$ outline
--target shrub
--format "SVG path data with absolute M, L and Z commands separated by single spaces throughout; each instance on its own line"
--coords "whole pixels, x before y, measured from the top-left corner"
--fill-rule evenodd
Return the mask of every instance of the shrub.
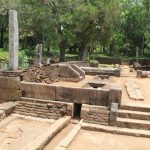
M 95 60 L 91 60 L 90 62 L 90 66 L 93 67 L 98 67 L 99 66 L 99 62 Z

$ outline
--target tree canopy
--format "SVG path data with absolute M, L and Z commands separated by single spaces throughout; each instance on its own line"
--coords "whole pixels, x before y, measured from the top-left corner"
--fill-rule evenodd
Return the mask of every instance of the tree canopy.
M 102 52 L 112 54 L 134 55 L 137 47 L 141 55 L 150 53 L 150 34 L 149 30 L 150 20 L 150 1 L 148 0 L 89 0 L 10 0 L 0 0 L 0 47 L 7 48 L 8 34 L 8 13 L 7 13 L 9 9 L 16 9 L 18 12 L 19 25 L 20 33 L 20 49 L 33 49 L 37 43 L 42 43 L 47 52 L 49 51 L 58 50 L 60 51 L 60 60 L 63 61 L 65 60 L 65 52 L 68 51 L 74 54 L 78 54 L 81 60 L 86 60 L 88 53 L 98 49 Z

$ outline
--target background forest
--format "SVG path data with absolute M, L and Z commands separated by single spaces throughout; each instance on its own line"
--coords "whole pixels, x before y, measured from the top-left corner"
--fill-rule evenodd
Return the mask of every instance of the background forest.
M 7 57 L 8 45 L 8 10 L 13 9 L 18 10 L 20 48 L 20 59 L 24 59 L 33 58 L 36 44 L 43 44 L 44 56 L 51 56 L 59 58 L 60 61 L 64 61 L 70 58 L 77 60 L 85 60 L 94 59 L 95 56 L 120 57 L 135 57 L 137 49 L 139 52 L 140 56 L 145 58 L 150 56 L 150 0 L 0 0 L 0 58 L 4 58 Z

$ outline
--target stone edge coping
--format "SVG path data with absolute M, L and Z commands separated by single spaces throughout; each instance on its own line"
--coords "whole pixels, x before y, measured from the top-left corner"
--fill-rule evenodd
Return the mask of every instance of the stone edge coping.
M 81 129 L 85 130 L 94 131 L 100 132 L 104 132 L 112 134 L 116 134 L 123 135 L 132 136 L 139 137 L 150 138 L 150 131 L 146 130 L 133 129 L 127 128 L 121 128 L 113 126 L 107 126 L 96 124 L 94 124 L 82 122 L 81 127 Z
M 79 132 L 81 128 L 81 125 L 83 120 L 81 120 L 69 133 L 65 138 L 61 141 L 60 142 L 55 148 L 54 150 L 66 150 L 71 143 Z
M 18 118 L 27 120 L 38 121 L 42 122 L 51 123 L 51 124 L 55 123 L 56 120 L 54 119 L 48 119 L 36 117 L 29 116 L 17 114 L 12 114 L 13 116 L 17 116 Z

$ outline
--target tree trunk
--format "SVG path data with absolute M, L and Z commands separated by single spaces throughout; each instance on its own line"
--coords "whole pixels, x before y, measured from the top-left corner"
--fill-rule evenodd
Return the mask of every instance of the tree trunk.
M 140 47 L 136 46 L 136 61 L 139 62 L 139 48 Z
M 80 47 L 79 48 L 79 60 L 82 60 L 84 51 L 85 45 L 84 47 L 84 43 L 81 43 Z
M 4 48 L 4 31 L 3 24 L 1 25 L 0 34 L 0 48 Z
M 66 45 L 66 41 L 62 41 L 59 43 L 60 53 L 60 62 L 64 62 L 65 60 L 65 51 Z
M 143 55 L 144 55 L 144 35 L 142 39 L 142 44 L 140 54 Z
M 88 48 L 85 48 L 83 52 L 82 61 L 86 61 L 86 59 L 88 55 Z

